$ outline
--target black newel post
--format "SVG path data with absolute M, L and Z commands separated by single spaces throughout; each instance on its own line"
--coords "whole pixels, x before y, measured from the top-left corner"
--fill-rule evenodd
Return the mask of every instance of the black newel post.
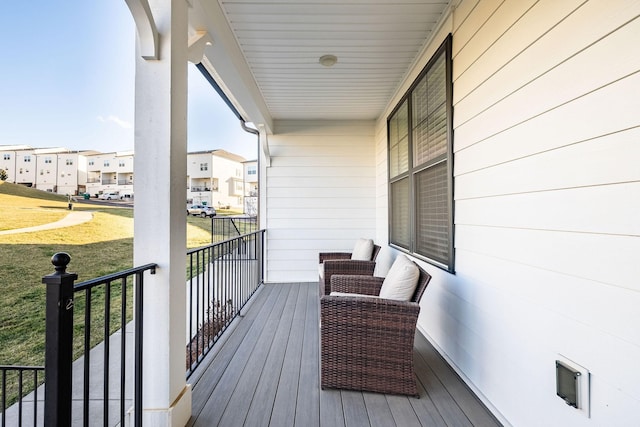
M 74 303 L 73 294 L 74 282 L 77 278 L 77 274 L 65 272 L 71 258 L 67 253 L 57 253 L 50 259 L 56 270 L 53 274 L 42 277 L 42 282 L 47 286 L 46 294 L 45 389 L 45 425 L 49 427 L 71 426 L 71 415 L 72 363 L 73 307 Z

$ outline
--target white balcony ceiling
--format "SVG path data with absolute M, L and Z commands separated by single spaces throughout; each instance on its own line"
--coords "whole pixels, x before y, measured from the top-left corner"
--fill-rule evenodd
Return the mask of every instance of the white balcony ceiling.
M 191 0 L 190 21 L 192 31 L 208 31 L 213 39 L 213 46 L 205 52 L 205 63 L 214 68 L 214 76 L 236 103 L 244 105 L 241 85 L 267 120 L 288 119 L 375 119 L 380 115 L 439 22 L 449 4 L 447 0 L 278 0 Z M 337 63 L 331 67 L 324 67 L 319 62 L 320 57 L 327 54 L 336 55 Z M 251 107 L 242 106 L 241 111 L 250 113 Z

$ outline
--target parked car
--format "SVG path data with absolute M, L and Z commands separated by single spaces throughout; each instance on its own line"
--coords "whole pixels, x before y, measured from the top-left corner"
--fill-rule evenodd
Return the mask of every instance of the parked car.
M 114 193 L 108 192 L 100 195 L 99 198 L 103 200 L 115 200 L 120 198 L 119 194 L 118 193 Z
M 216 215 L 216 212 L 214 208 L 210 206 L 200 205 L 193 205 L 187 208 L 187 214 L 196 216 L 207 217 L 207 216 L 212 217 Z

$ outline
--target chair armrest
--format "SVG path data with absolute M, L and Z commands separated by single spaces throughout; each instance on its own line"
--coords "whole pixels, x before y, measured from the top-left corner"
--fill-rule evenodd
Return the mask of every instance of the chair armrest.
M 344 259 L 342 260 L 350 259 L 352 254 L 349 252 L 350 253 L 344 252 L 325 252 L 323 253 L 319 253 L 319 263 L 323 263 L 325 260 L 338 259 Z
M 337 292 L 361 294 L 362 295 L 371 295 L 378 296 L 384 279 L 370 275 L 352 275 L 336 274 L 331 276 L 330 289 L 331 292 L 335 291 Z

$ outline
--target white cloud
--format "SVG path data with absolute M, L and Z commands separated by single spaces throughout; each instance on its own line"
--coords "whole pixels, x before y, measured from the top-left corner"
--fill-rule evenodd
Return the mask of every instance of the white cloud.
M 125 129 L 129 129 L 133 127 L 132 124 L 113 115 L 109 115 L 108 117 L 98 116 L 97 119 L 101 122 L 105 123 L 110 122 L 114 123 L 119 126 Z

